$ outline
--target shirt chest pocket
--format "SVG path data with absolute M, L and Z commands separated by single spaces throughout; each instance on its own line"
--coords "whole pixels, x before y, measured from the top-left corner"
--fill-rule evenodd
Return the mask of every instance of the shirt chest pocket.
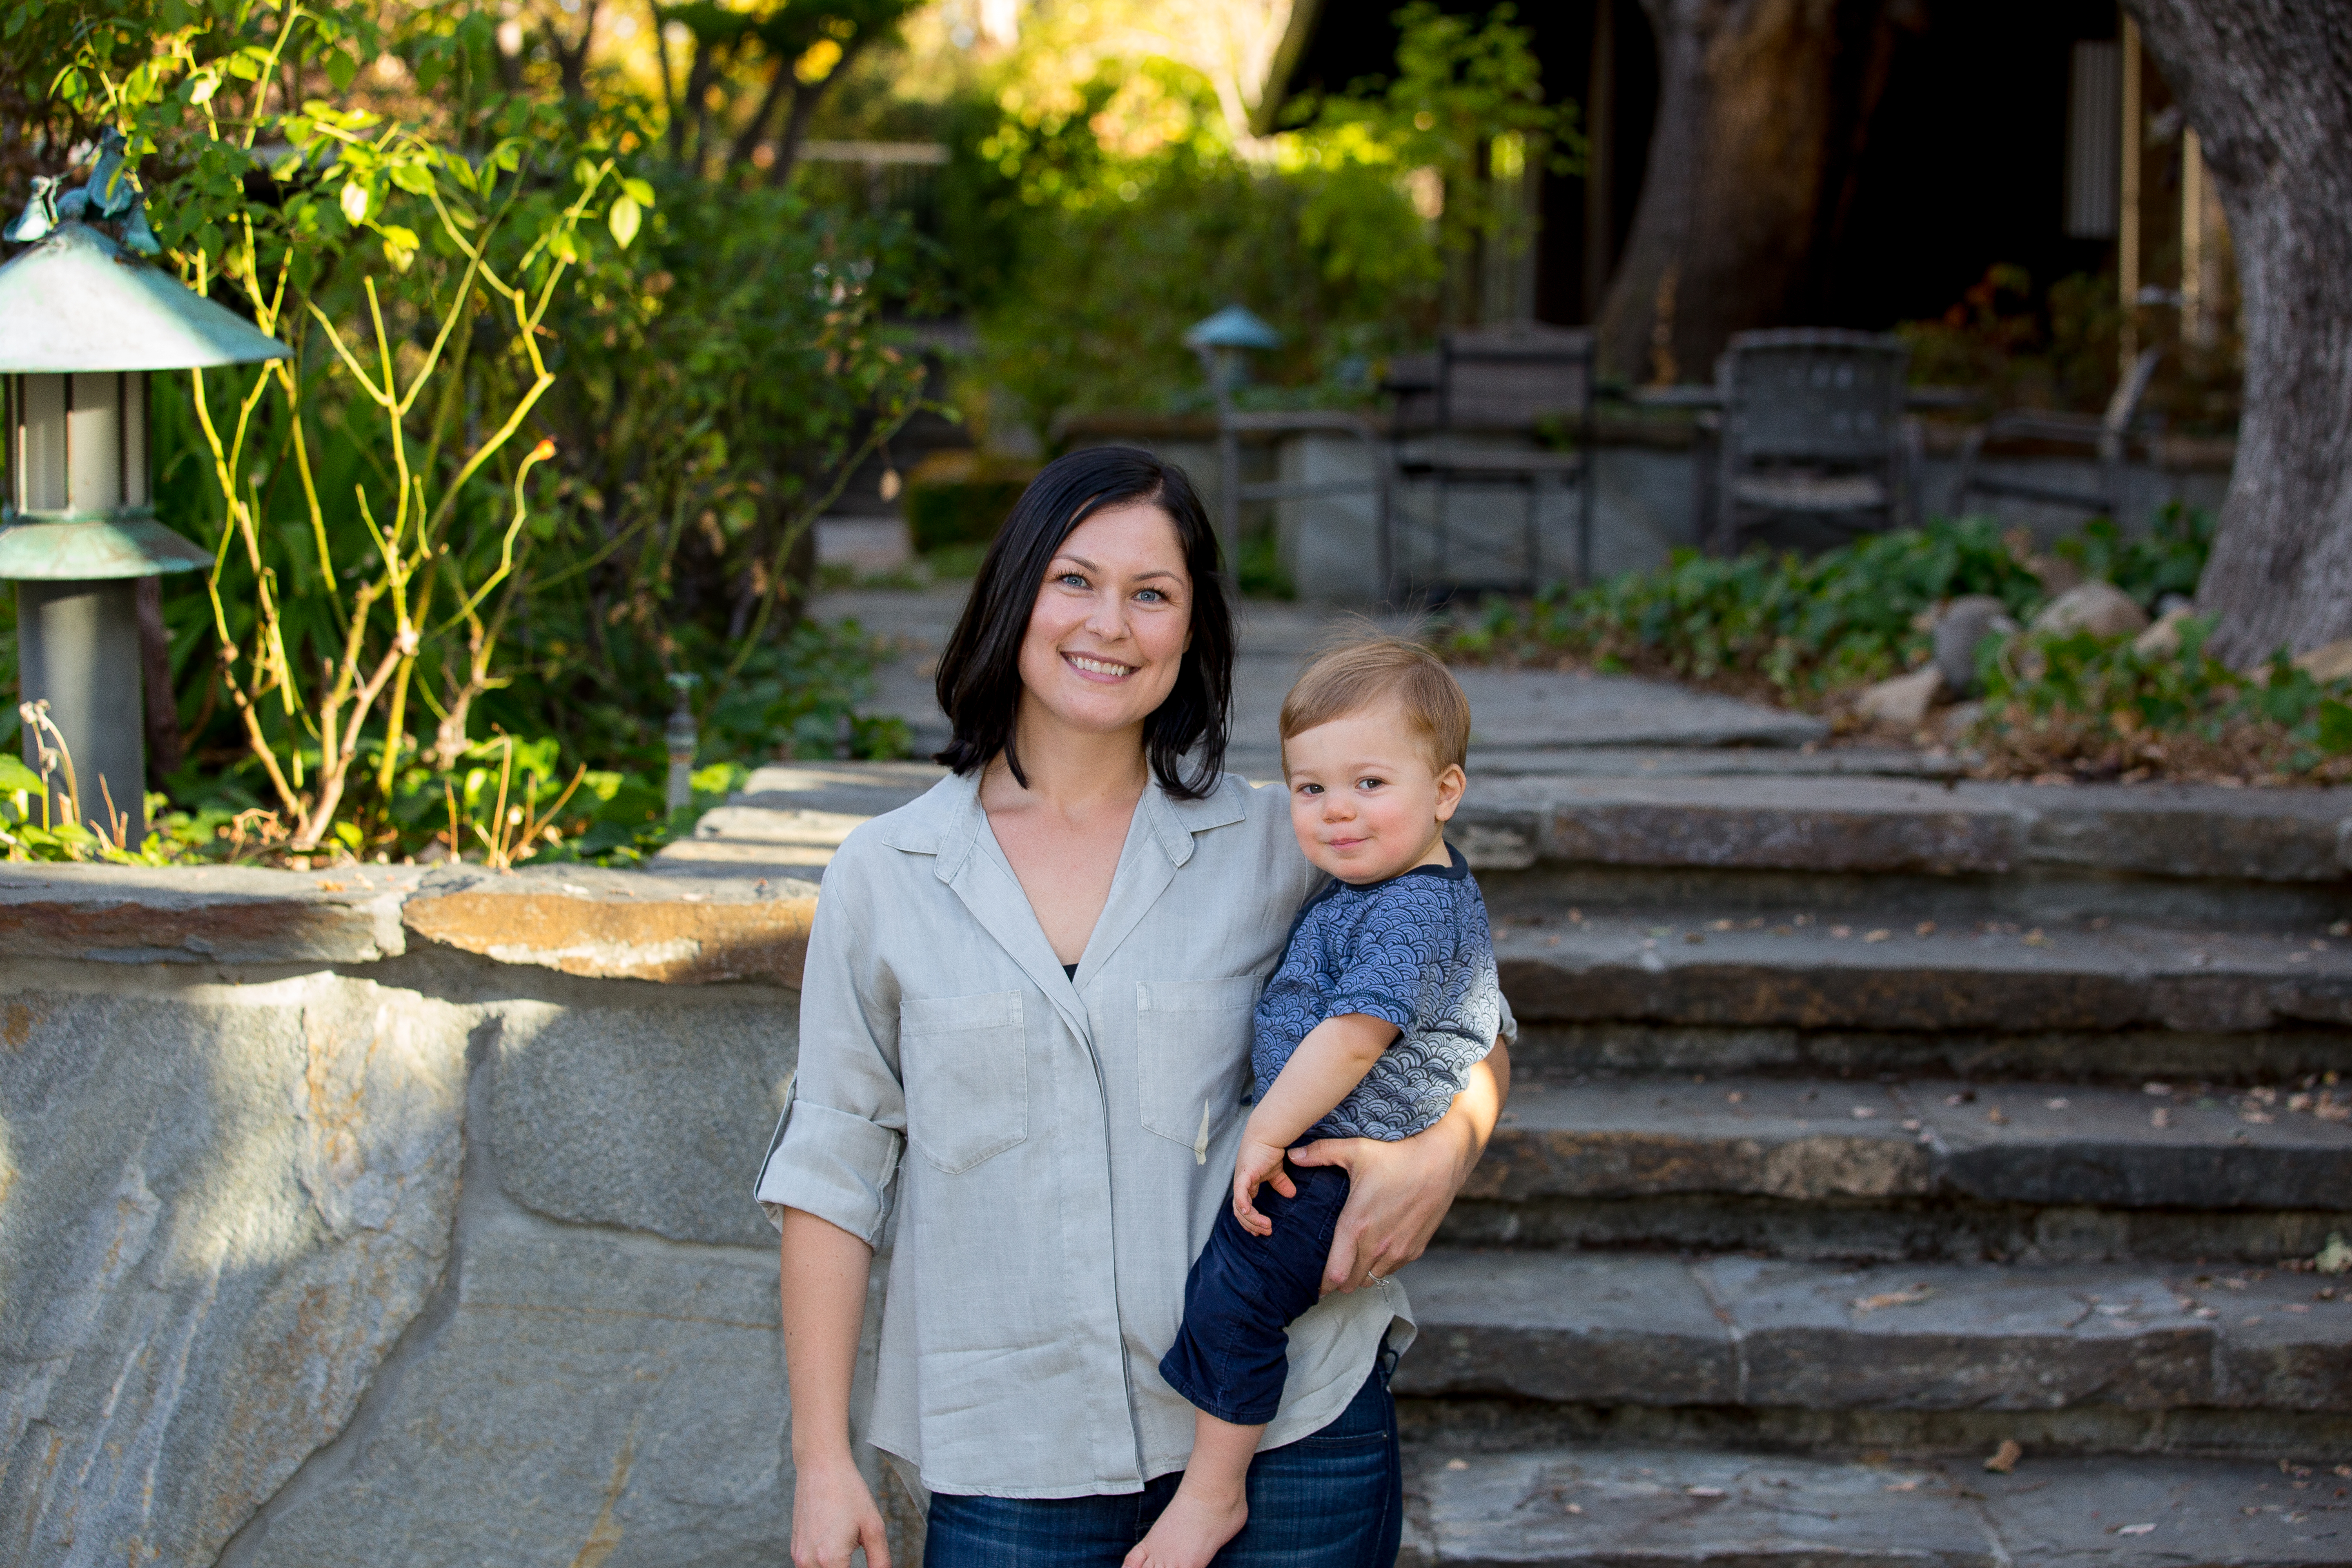
M 1148 1131 L 1191 1148 L 1203 1159 L 1208 1142 L 1239 1111 L 1249 1067 L 1254 1009 L 1260 984 L 1255 975 L 1207 980 L 1140 983 L 1137 988 L 1138 1074 L 1141 1124 Z
M 1027 1055 L 1021 993 L 1011 991 L 950 998 L 909 999 L 901 1003 L 899 1016 L 900 1069 L 907 1106 L 908 1142 L 921 1158 L 945 1174 L 960 1173 L 1024 1141 L 1027 1117 Z

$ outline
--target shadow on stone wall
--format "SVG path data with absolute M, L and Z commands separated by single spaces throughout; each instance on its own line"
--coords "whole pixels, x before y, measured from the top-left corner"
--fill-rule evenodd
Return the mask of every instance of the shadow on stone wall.
M 0 1558 L 33 1565 L 134 1562 L 194 1564 L 781 1563 L 788 1560 L 790 1477 L 772 1235 L 749 1189 L 795 1058 L 796 993 L 772 984 L 670 984 L 589 977 L 432 946 L 371 919 L 375 952 L 362 962 L 320 963 L 316 892 L 286 877 L 287 912 L 256 913 L 268 890 L 239 876 L 234 910 L 210 929 L 312 931 L 278 964 L 249 938 L 239 964 L 159 961 L 139 902 L 176 900 L 176 930 L 202 932 L 203 885 L 143 876 L 135 890 L 87 877 L 0 885 L 0 927 L 41 900 L 101 908 L 72 928 L 73 955 L 0 961 Z M 772 953 L 789 916 L 766 900 L 740 898 L 739 924 L 647 878 L 599 876 L 600 895 L 625 904 L 606 955 L 626 965 L 633 921 L 658 941 Z

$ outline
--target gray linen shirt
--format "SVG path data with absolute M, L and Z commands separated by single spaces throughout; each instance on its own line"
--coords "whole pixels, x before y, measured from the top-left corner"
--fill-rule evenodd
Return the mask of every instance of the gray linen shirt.
M 789 1205 L 877 1243 L 894 1199 L 898 1207 L 868 1434 L 876 1446 L 911 1463 L 931 1490 L 1022 1498 L 1128 1493 L 1186 1463 L 1194 1413 L 1156 1372 L 1177 1331 L 1186 1275 L 1229 1191 L 1248 1080 L 1253 1008 L 1301 900 L 1319 879 L 1291 837 L 1286 792 L 1224 776 L 1207 799 L 1185 803 L 1148 786 L 1135 813 L 1106 905 L 1073 980 L 1056 960 L 979 805 L 976 778 L 955 778 L 852 832 L 826 869 L 805 960 L 798 1069 L 756 1189 L 773 1220 Z M 1288 1382 L 1262 1447 L 1297 1440 L 1334 1420 L 1367 1377 L 1384 1338 L 1406 1345 L 1413 1329 L 1402 1288 L 1393 1281 L 1329 1297 L 1290 1326 Z

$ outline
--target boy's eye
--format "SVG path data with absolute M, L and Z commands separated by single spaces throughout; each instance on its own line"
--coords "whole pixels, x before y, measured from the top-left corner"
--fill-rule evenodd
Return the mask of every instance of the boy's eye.
M 1323 786 L 1314 784 L 1304 784 L 1297 786 L 1298 794 L 1309 796 L 1319 795 L 1323 791 Z
M 1365 790 L 1372 790 L 1382 786 L 1386 781 L 1378 777 L 1368 776 L 1358 780 L 1358 788 Z

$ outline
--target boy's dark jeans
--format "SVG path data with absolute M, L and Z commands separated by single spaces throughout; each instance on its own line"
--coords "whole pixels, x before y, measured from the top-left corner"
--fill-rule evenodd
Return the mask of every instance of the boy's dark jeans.
M 1286 1327 L 1319 1300 L 1321 1279 L 1350 1180 L 1339 1167 L 1286 1165 L 1298 1195 L 1286 1199 L 1270 1184 L 1260 1186 L 1254 1204 L 1275 1226 L 1271 1237 L 1252 1237 L 1234 1216 L 1229 1201 L 1221 1205 L 1211 1237 L 1188 1274 L 1182 1322 L 1176 1342 L 1159 1366 L 1166 1382 L 1198 1409 L 1233 1425 L 1268 1424 L 1276 1413 L 1287 1372 Z

